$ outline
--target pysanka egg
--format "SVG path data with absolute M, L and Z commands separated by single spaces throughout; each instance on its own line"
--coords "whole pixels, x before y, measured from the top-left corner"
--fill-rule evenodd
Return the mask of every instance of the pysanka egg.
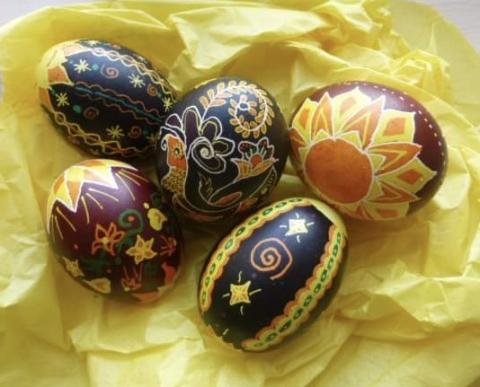
M 108 297 L 123 301 L 151 301 L 157 299 L 163 291 L 173 284 L 178 272 L 181 256 L 181 245 L 180 232 L 175 219 L 171 212 L 161 204 L 161 199 L 154 185 L 138 170 L 128 164 L 119 161 L 100 159 L 82 161 L 66 169 L 54 182 L 48 198 L 46 224 L 50 242 L 60 262 L 71 277 L 87 288 Z
M 239 224 L 224 237 L 214 249 L 202 272 L 198 290 L 199 308 L 204 321 L 212 332 L 230 346 L 247 351 L 262 351 L 272 348 L 296 332 L 326 308 L 337 290 L 346 258 L 347 234 L 342 220 L 334 210 L 319 201 L 303 198 L 290 198 L 273 204 L 260 210 Z
M 257 84 L 237 78 L 220 78 L 203 84 L 189 93 L 178 103 L 174 106 L 161 129 L 157 152 L 157 170 L 160 184 L 165 196 L 169 198 L 175 209 L 187 217 L 204 222 L 218 221 L 260 205 L 276 185 L 283 170 L 288 154 L 288 132 L 285 121 L 278 106 L 271 95 Z
M 148 60 L 128 49 L 114 44 L 92 40 L 76 40 L 62 43 L 53 47 L 45 53 L 37 69 L 37 78 L 38 90 L 41 103 L 55 125 L 70 141 L 92 154 L 119 159 L 145 156 L 153 151 L 160 126 L 174 102 L 172 89 L 166 80 L 156 71 Z
M 349 216 L 360 219 L 381 220 L 401 218 L 423 205 L 435 194 L 442 182 L 446 168 L 447 156 L 446 144 L 438 125 L 429 112 L 418 102 L 404 93 L 378 84 L 366 82 L 345 82 L 321 89 L 305 99 L 294 115 L 290 131 L 292 158 L 304 180 L 318 196 Z

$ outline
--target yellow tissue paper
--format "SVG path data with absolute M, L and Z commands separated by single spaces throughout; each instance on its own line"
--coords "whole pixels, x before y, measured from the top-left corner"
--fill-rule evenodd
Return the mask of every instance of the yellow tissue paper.
M 0 110 L 0 386 L 6 386 L 320 386 L 469 386 L 480 379 L 480 57 L 458 31 L 431 8 L 404 1 L 360 0 L 278 0 L 252 1 L 115 1 L 42 10 L 0 28 L 0 75 L 5 84 Z M 421 101 L 437 119 L 449 144 L 449 168 L 442 189 L 425 208 L 402 220 L 382 224 L 347 220 L 350 238 L 350 260 L 339 293 L 325 313 L 296 338 L 268 353 L 250 354 L 226 349 L 208 334 L 197 311 L 196 288 L 201 265 L 219 235 L 219 229 L 189 226 L 185 231 L 186 254 L 183 271 L 174 289 L 154 305 L 123 305 L 98 297 L 72 281 L 57 264 L 48 247 L 43 218 L 49 186 L 62 169 L 86 157 L 56 132 L 37 102 L 34 71 L 43 53 L 57 42 L 77 38 L 101 39 L 124 45 L 148 57 L 167 77 L 180 95 L 199 82 L 221 75 L 237 75 L 258 82 L 275 96 L 288 121 L 301 100 L 318 88 L 340 80 L 367 79 L 401 89 Z M 271 200 L 297 195 L 310 195 L 289 164 Z

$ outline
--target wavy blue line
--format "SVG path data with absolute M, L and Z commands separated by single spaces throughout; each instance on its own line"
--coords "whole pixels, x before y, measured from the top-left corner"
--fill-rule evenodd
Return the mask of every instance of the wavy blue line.
M 135 106 L 125 102 L 124 100 L 117 98 L 111 96 L 102 92 L 97 91 L 93 91 L 76 85 L 75 89 L 79 90 L 77 91 L 82 91 L 90 95 L 99 96 L 115 102 L 118 103 L 123 106 L 133 110 L 141 115 L 143 115 L 158 123 L 162 123 L 163 121 L 155 116 L 145 111 L 140 109 Z

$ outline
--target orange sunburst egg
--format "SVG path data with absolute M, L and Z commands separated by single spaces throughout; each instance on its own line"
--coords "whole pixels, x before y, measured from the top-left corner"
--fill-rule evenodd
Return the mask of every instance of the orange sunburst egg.
M 375 220 L 386 220 L 402 218 L 426 203 L 438 190 L 445 174 L 447 159 L 447 147 L 439 126 L 430 113 L 418 102 L 403 92 L 375 83 L 353 81 L 332 85 L 318 91 L 304 100 L 293 116 L 290 129 L 291 153 L 293 161 L 305 182 L 317 196 L 328 202 L 345 214 L 358 219 Z

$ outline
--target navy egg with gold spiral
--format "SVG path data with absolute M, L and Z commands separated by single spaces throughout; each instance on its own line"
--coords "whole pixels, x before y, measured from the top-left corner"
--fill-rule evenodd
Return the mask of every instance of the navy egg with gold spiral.
M 160 126 L 175 101 L 171 85 L 156 71 L 148 60 L 128 49 L 115 44 L 93 40 L 75 40 L 61 43 L 53 47 L 45 53 L 37 69 L 37 83 L 40 102 L 56 127 L 68 140 L 94 155 L 99 155 L 111 158 L 124 159 L 147 156 L 153 151 Z
M 276 185 L 284 168 L 288 153 L 289 141 L 286 123 L 277 104 L 267 91 L 255 83 L 238 78 L 226 77 L 206 82 L 193 90 L 174 106 L 161 128 L 157 152 L 157 171 L 161 188 L 176 210 L 189 218 L 203 222 L 215 222 L 252 209 L 262 204 Z
M 246 351 L 260 352 L 273 348 L 305 327 L 328 306 L 339 287 L 347 256 L 347 231 L 341 218 L 332 208 L 316 200 L 305 198 L 290 198 L 272 204 L 258 211 L 233 228 L 214 248 L 202 271 L 198 289 L 198 299 L 201 316 L 211 332 L 229 346 Z

